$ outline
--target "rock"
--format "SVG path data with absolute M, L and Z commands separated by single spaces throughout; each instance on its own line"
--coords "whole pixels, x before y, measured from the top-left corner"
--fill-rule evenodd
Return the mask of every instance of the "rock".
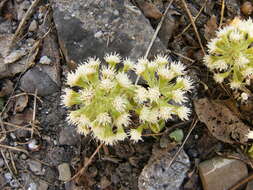
M 28 144 L 28 149 L 32 151 L 36 151 L 39 150 L 40 146 L 37 140 L 35 139 L 34 139 L 30 140 L 30 142 Z
M 49 183 L 45 183 L 47 182 L 40 180 L 42 181 L 39 181 L 38 185 L 38 189 L 36 190 L 47 190 L 49 185 L 47 184 Z
M 59 0 L 54 2 L 53 9 L 55 22 L 59 40 L 60 46 L 68 63 L 78 63 L 91 56 L 95 56 L 101 58 L 103 57 L 105 53 L 117 51 L 123 57 L 129 57 L 134 60 L 144 55 L 153 36 L 154 32 L 149 22 L 142 14 L 139 10 L 126 0 L 125 1 L 121 0 L 117 1 L 104 0 L 100 2 L 98 7 L 97 2 L 92 0 L 79 0 L 73 1 Z M 165 51 L 165 48 L 158 38 L 152 47 L 151 54 L 152 55 Z
M 246 164 L 241 161 L 233 159 L 227 159 L 219 157 L 212 158 L 214 159 L 204 161 L 204 162 L 200 163 L 199 168 L 199 172 L 203 186 L 204 190 L 225 189 L 229 189 L 234 185 L 236 184 L 241 180 L 248 176 L 248 172 Z
M 41 57 L 39 62 L 42 64 L 44 64 L 49 65 L 51 62 L 51 58 L 50 60 L 47 56 L 43 56 Z
M 250 181 L 250 183 L 249 181 L 245 190 L 252 190 L 253 188 L 253 181 Z
M 109 185 L 110 187 L 111 183 L 107 178 L 106 176 L 102 176 L 100 183 L 100 188 L 102 189 L 106 189 Z
M 60 145 L 75 145 L 79 143 L 80 141 L 80 135 L 77 133 L 75 128 L 73 127 L 64 127 L 60 133 L 59 140 Z
M 28 92 L 34 93 L 36 89 L 38 90 L 37 92 L 39 96 L 46 96 L 58 91 L 59 88 L 53 80 L 45 73 L 40 71 L 38 67 L 35 67 L 31 69 L 24 74 L 21 79 L 21 88 Z
M 30 183 L 28 186 L 28 190 L 37 190 L 37 184 L 33 182 L 34 183 Z
M 26 51 L 21 49 L 22 50 L 16 50 L 12 52 L 7 56 L 4 58 L 4 64 L 8 64 L 13 63 L 20 59 L 25 55 L 26 55 Z
M 71 173 L 70 168 L 68 163 L 63 163 L 59 165 L 58 164 L 59 179 L 61 181 L 67 181 L 71 179 Z
M 37 30 L 38 26 L 37 22 L 38 21 L 34 20 L 30 23 L 30 25 L 28 29 L 29 32 L 35 32 Z
M 5 181 L 8 183 L 12 180 L 12 174 L 8 172 L 4 174 Z
M 149 162 L 144 168 L 139 178 L 138 185 L 139 189 L 142 190 L 179 190 L 182 183 L 186 176 L 188 170 L 189 170 L 190 166 L 190 162 L 188 157 L 184 151 L 182 150 L 173 163 L 169 168 L 169 164 L 172 158 L 175 153 L 175 151 L 169 151 L 171 152 L 166 151 L 162 154 L 159 157 L 158 154 L 153 154 L 149 161 Z
M 44 171 L 42 171 L 42 164 L 40 162 L 33 160 L 29 160 L 31 159 L 27 160 L 28 165 L 30 170 L 35 174 L 38 175 L 43 175 L 44 173 Z
M 4 165 L 5 164 L 3 159 L 1 157 L 0 160 L 0 167 L 1 169 Z

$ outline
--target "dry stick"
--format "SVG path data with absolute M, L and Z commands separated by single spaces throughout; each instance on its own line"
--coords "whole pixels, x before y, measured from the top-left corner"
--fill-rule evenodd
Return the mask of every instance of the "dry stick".
M 0 144 L 0 147 L 3 148 L 12 150 L 22 152 L 28 155 L 28 152 L 24 149 L 19 148 L 6 145 Z
M 234 190 L 238 189 L 241 185 L 243 185 L 248 182 L 253 180 L 253 174 L 252 174 L 246 178 L 238 183 L 236 185 L 229 189 L 230 190 Z
M 181 0 L 186 11 L 193 27 L 194 29 L 194 31 L 198 40 L 199 44 L 204 55 L 206 54 L 204 48 L 202 44 L 201 39 L 200 37 L 196 26 L 190 11 L 188 8 L 186 3 L 185 0 Z
M 168 50 L 165 52 L 175 54 L 176 55 L 191 62 L 193 63 L 196 61 L 194 60 L 179 53 L 169 50 Z
M 225 5 L 225 0 L 222 0 L 222 5 L 221 12 L 221 16 L 219 25 L 219 29 L 222 25 L 224 15 Z
M 198 118 L 197 120 L 195 116 L 195 119 L 193 120 L 191 128 L 190 128 L 188 133 L 182 144 L 176 153 L 171 160 L 168 165 L 168 167 L 172 167 L 171 166 L 177 157 L 180 153 L 189 137 L 191 133 L 195 127 L 198 122 Z
M 194 18 L 195 19 L 193 19 L 195 23 L 196 21 L 206 6 L 206 5 L 208 1 L 209 0 L 205 0 L 205 2 L 203 6 L 201 8 L 197 14 Z M 187 25 L 181 33 L 176 36 L 177 37 L 181 36 L 182 35 L 189 29 L 192 24 L 191 23 Z
M 160 22 L 159 23 L 153 36 L 146 52 L 144 57 L 145 59 L 148 57 L 148 53 L 149 54 L 153 44 L 155 40 L 162 25 L 164 21 L 170 7 L 174 0 L 171 0 L 164 13 L 162 17 Z M 135 84 L 136 86 L 140 78 L 140 76 L 139 74 L 135 82 Z
M 41 0 L 35 0 L 28 9 L 24 16 L 23 17 L 20 23 L 19 24 L 17 29 L 12 40 L 11 47 L 12 47 L 14 42 L 18 37 L 19 36 L 21 35 L 25 26 L 26 22 L 32 15 L 36 6 L 37 6 L 40 1 Z
M 66 183 L 73 180 L 74 179 L 80 175 L 84 174 L 83 173 L 86 169 L 91 163 L 95 155 L 99 152 L 100 149 L 104 144 L 105 143 L 101 143 L 97 148 L 89 159 L 79 171 L 72 177 L 71 176 L 71 180 L 70 178 L 69 180 L 64 183 Z
M 32 93 L 28 93 L 24 92 L 24 93 L 17 94 L 13 96 L 10 97 L 11 99 L 14 98 L 21 96 L 29 95 L 34 96 L 36 95 Z M 35 97 L 41 102 L 39 103 L 43 103 L 43 100 L 37 96 Z

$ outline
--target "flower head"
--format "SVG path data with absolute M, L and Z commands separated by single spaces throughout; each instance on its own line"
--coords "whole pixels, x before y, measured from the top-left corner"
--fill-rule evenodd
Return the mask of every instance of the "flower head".
M 126 73 L 121 72 L 116 75 L 117 82 L 118 80 L 119 85 L 125 88 L 130 88 L 132 85 L 132 83 L 128 77 Z
M 129 135 L 130 135 L 130 139 L 134 141 L 135 142 L 141 141 L 142 139 L 142 132 L 143 128 L 141 126 L 136 129 L 131 129 Z
M 114 52 L 115 53 L 107 54 L 106 54 L 104 58 L 107 63 L 115 65 L 116 64 L 120 63 L 121 61 L 121 57 L 118 55 L 120 54 L 118 54 Z
M 190 112 L 191 112 L 189 108 L 184 106 L 179 106 L 181 107 L 178 107 L 176 111 L 178 115 L 181 120 L 188 120 L 189 118 Z
M 158 65 L 165 65 L 169 63 L 168 61 L 168 57 L 167 56 L 157 55 L 155 58 L 154 62 Z
M 148 91 L 148 96 L 151 102 L 157 102 L 158 101 L 161 94 L 158 87 L 153 87 L 155 88 L 149 88 Z
M 114 99 L 113 103 L 113 107 L 119 112 L 124 112 L 127 107 L 128 101 L 125 97 L 119 96 L 118 96 Z
M 185 69 L 186 69 L 184 65 L 180 62 L 176 63 L 177 62 L 172 62 L 170 66 L 170 67 L 174 73 L 176 73 L 178 75 L 183 75 L 185 73 Z

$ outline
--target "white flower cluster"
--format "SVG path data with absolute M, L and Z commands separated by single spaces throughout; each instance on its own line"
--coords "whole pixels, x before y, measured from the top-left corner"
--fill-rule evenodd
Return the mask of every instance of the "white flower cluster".
M 217 31 L 217 37 L 211 40 L 207 45 L 209 54 L 204 57 L 204 62 L 207 67 L 214 72 L 214 78 L 216 82 L 221 83 L 227 78 L 232 89 L 239 89 L 245 86 L 247 80 L 252 76 L 253 72 L 253 51 L 252 47 L 253 39 L 253 23 L 251 19 L 246 20 L 242 20 L 235 18 L 230 25 L 223 28 Z
M 181 105 L 187 100 L 186 96 L 186 92 L 191 90 L 193 87 L 191 79 L 185 76 L 185 66 L 179 62 L 175 62 L 169 63 L 168 57 L 159 55 L 152 61 L 142 58 L 140 58 L 136 64 L 129 59 L 123 60 L 123 69 L 115 66 L 120 63 L 122 59 L 116 52 L 112 54 L 107 54 L 104 58 L 106 65 L 99 67 L 101 61 L 96 58 L 90 58 L 84 63 L 77 68 L 75 72 L 69 73 L 67 77 L 67 84 L 71 87 L 80 87 L 78 92 L 67 87 L 62 97 L 62 101 L 65 106 L 73 109 L 69 113 L 67 118 L 70 123 L 77 126 L 77 131 L 83 135 L 92 134 L 94 138 L 98 139 L 106 144 L 112 145 L 118 141 L 122 141 L 128 137 L 135 142 L 142 140 L 141 136 L 144 129 L 150 129 L 155 132 L 159 132 L 167 119 L 172 119 L 174 114 L 183 120 L 187 120 L 190 113 L 190 109 Z M 147 82 L 148 88 L 133 84 L 126 71 L 133 70 Z M 169 104 L 172 100 L 175 104 Z M 133 122 L 138 122 L 134 125 L 133 126 Z M 136 121 L 132 118 L 138 118 Z M 137 125 L 138 127 L 132 127 Z

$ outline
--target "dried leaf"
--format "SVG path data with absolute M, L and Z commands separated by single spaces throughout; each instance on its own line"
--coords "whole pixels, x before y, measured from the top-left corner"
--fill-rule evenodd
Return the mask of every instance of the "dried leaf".
M 207 127 L 211 134 L 219 140 L 223 141 L 224 142 L 232 144 L 236 142 L 243 143 L 247 142 L 248 138 L 247 139 L 247 135 L 249 131 L 249 127 L 242 122 L 233 112 L 224 105 L 211 100 L 206 99 L 208 98 L 205 98 L 194 101 L 194 102 L 196 114 L 198 115 L 199 120 L 206 124 Z
M 13 84 L 10 80 L 6 79 L 5 81 L 4 79 L 2 85 L 0 82 L 0 97 L 2 97 L 7 96 L 11 94 L 13 90 Z
M 139 7 L 142 11 L 145 17 L 150 18 L 156 19 L 160 19 L 162 16 L 162 14 L 156 6 L 152 3 L 147 2 L 145 1 L 140 1 L 142 2 L 138 3 Z
M 212 15 L 214 16 L 211 16 L 210 20 L 208 20 L 205 26 L 205 31 L 204 36 L 207 41 L 209 41 L 213 38 L 215 37 L 215 32 L 218 28 L 218 26 L 216 22 L 216 16 Z
M 22 112 L 27 105 L 28 101 L 28 95 L 22 95 L 24 96 L 19 96 L 16 98 L 14 110 L 15 114 L 17 112 Z

